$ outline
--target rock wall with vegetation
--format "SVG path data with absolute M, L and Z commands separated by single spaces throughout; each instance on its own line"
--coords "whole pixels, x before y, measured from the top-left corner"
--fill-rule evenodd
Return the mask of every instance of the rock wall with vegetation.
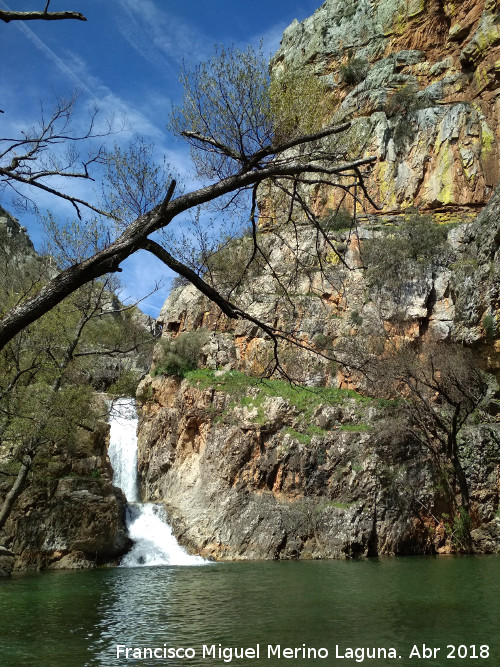
M 258 240 L 272 255 L 280 275 L 279 285 L 268 267 L 260 267 L 240 288 L 248 312 L 265 320 L 273 312 L 275 326 L 286 328 L 293 321 L 297 337 L 320 355 L 292 346 L 281 351 L 283 369 L 304 386 L 295 386 L 284 380 L 257 378 L 268 371 L 273 358 L 273 342 L 254 325 L 228 320 L 190 285 L 173 291 L 162 311 L 163 336 L 155 352 L 153 371 L 139 386 L 142 415 L 139 432 L 139 467 L 144 500 L 164 501 L 178 538 L 194 551 L 216 558 L 310 558 L 445 552 L 463 548 L 461 526 L 454 513 L 455 496 L 447 481 L 447 467 L 437 466 L 427 450 L 397 426 L 398 403 L 367 389 L 364 374 L 346 373 L 346 367 L 327 358 L 333 349 L 350 358 L 375 342 L 387 340 L 381 333 L 392 329 L 391 344 L 395 341 L 454 340 L 472 344 L 477 362 L 498 378 L 498 350 L 500 189 L 475 222 L 449 225 L 419 220 L 427 232 L 439 229 L 441 248 L 435 237 L 429 256 L 409 259 L 404 233 L 411 222 L 381 217 L 378 225 L 361 225 L 355 238 L 348 230 L 330 230 L 329 240 L 346 245 L 346 257 L 351 264 L 368 251 L 372 253 L 370 270 L 353 272 L 337 261 L 328 262 L 329 246 L 323 247 L 324 270 L 320 270 L 313 230 L 303 225 L 295 242 L 295 230 L 282 230 L 281 241 L 263 231 Z M 498 394 L 492 393 L 486 424 L 478 417 L 461 433 L 460 454 L 471 495 L 470 514 L 475 551 L 488 552 L 500 550 L 500 434 Z M 222 251 L 221 279 L 241 270 L 243 253 L 251 240 L 244 237 Z M 294 242 L 299 247 L 301 274 L 296 273 Z M 406 261 L 410 277 L 404 280 Z M 429 248 L 427 235 L 420 240 Z
M 277 188 L 259 188 L 261 252 L 242 276 L 255 247 L 250 234 L 222 245 L 209 261 L 210 280 L 224 294 L 231 294 L 251 315 L 293 335 L 303 346 L 282 344 L 276 369 L 272 340 L 251 322 L 229 320 L 191 285 L 176 288 L 168 298 L 157 322 L 164 328 L 150 371 L 137 390 L 143 410 L 139 428 L 139 468 L 143 499 L 164 502 L 178 538 L 193 551 L 215 559 L 320 558 L 457 551 L 498 552 L 500 548 L 500 466 L 499 381 L 500 203 L 498 150 L 500 128 L 498 3 L 493 0 L 456 3 L 438 0 L 327 0 L 310 19 L 289 26 L 271 66 L 277 77 L 292 71 L 308 72 L 327 86 L 323 123 L 352 120 L 352 128 L 338 142 L 339 158 L 377 155 L 376 165 L 365 176 L 368 192 L 381 209 L 373 209 L 361 193 L 354 226 L 352 205 L 321 184 L 300 187 L 322 230 L 304 218 L 292 220 L 281 211 Z M 368 379 L 367 360 L 383 359 L 402 346 L 423 346 L 442 341 L 470 351 L 475 364 L 491 375 L 484 413 L 472 412 L 458 439 L 459 456 L 470 496 L 468 513 L 457 512 L 457 487 L 450 483 L 450 460 L 443 461 L 402 423 L 400 402 Z M 280 371 L 297 383 L 280 379 Z
M 122 492 L 112 485 L 112 472 L 107 455 L 108 427 L 103 422 L 100 429 L 84 442 L 80 441 L 70 448 L 63 444 L 39 461 L 7 522 L 3 532 L 3 542 L 11 553 L 9 561 L 5 563 L 5 569 L 28 570 L 53 569 L 87 569 L 118 559 L 129 547 L 130 542 L 125 525 L 126 500 Z M 0 484 L 0 498 L 8 491 L 10 483 L 1 479 Z M 4 471 L 10 468 L 2 458 L 0 462 Z
M 0 576 L 14 569 L 87 568 L 118 558 L 129 546 L 125 523 L 125 497 L 112 484 L 112 473 L 107 456 L 107 405 L 97 392 L 110 388 L 116 395 L 133 393 L 140 377 L 149 366 L 152 337 L 148 329 L 148 318 L 134 309 L 125 309 L 114 292 L 112 282 L 97 281 L 81 289 L 17 336 L 0 354 L 0 545 Z M 55 258 L 37 254 L 26 232 L 10 214 L 0 208 L 0 287 L 2 309 L 16 302 L 21 294 L 39 289 L 54 272 Z
M 310 18 L 301 23 L 295 22 L 285 30 L 281 46 L 272 62 L 274 72 L 307 71 L 327 85 L 331 99 L 325 111 L 324 123 L 349 119 L 354 121 L 347 140 L 351 151 L 363 156 L 375 154 L 379 158 L 369 182 L 369 192 L 384 212 L 398 212 L 409 206 L 448 212 L 460 207 L 478 208 L 487 202 L 499 180 L 500 98 L 498 94 L 500 45 L 499 6 L 497 0 L 469 0 L 462 2 L 438 0 L 328 0 Z M 318 209 L 335 204 L 319 186 L 311 195 Z

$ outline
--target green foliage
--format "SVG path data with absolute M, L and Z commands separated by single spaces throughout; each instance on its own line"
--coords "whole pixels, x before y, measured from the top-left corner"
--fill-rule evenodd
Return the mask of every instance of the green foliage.
M 496 336 L 496 325 L 495 318 L 490 314 L 486 314 L 483 318 L 482 322 L 487 338 L 492 339 Z
M 264 261 L 260 252 L 254 257 L 254 249 L 253 240 L 248 237 L 242 238 L 231 238 L 222 242 L 217 250 L 206 259 L 207 275 L 214 286 L 225 294 L 237 286 L 243 279 L 247 280 L 258 273 L 262 269 Z
M 363 245 L 363 258 L 367 271 L 367 279 L 372 287 L 378 289 L 387 288 L 391 290 L 397 290 L 407 281 L 420 278 L 428 267 L 434 262 L 443 251 L 447 236 L 447 229 L 435 223 L 430 216 L 411 214 L 405 217 L 404 223 L 393 231 L 376 238 L 366 240 Z
M 292 439 L 296 440 L 300 443 L 305 445 L 309 445 L 312 439 L 312 435 L 298 431 L 288 426 L 284 431 L 284 433 L 289 435 Z
M 153 371 L 153 376 L 162 375 L 176 376 L 180 377 L 191 371 L 195 370 L 199 365 L 202 347 L 208 342 L 209 335 L 207 330 L 201 329 L 188 332 L 183 332 L 174 338 L 164 339 L 160 342 L 161 352 L 160 357 Z
M 452 540 L 455 546 L 462 549 L 469 550 L 470 548 L 470 535 L 471 521 L 469 513 L 462 506 L 458 510 L 453 522 L 452 535 Z
M 425 98 L 418 95 L 418 85 L 410 83 L 399 88 L 388 97 L 385 107 L 385 111 L 388 118 L 396 118 L 393 134 L 393 138 L 396 149 L 400 150 L 413 141 L 415 136 L 415 130 L 409 119 L 412 113 L 420 109 L 426 108 L 429 104 Z
M 118 379 L 109 386 L 108 393 L 115 396 L 131 397 L 135 397 L 138 384 L 141 377 L 141 373 L 134 370 L 128 369 L 123 371 Z
M 177 135 L 187 140 L 191 147 L 191 155 L 200 177 L 210 179 L 223 178 L 239 172 L 246 159 L 261 149 L 319 130 L 322 126 L 328 90 L 312 72 L 286 71 L 270 76 L 267 62 L 261 50 L 216 47 L 213 57 L 191 69 L 184 67 L 180 77 L 184 92 L 182 104 L 174 108 L 170 118 L 169 127 Z
M 274 143 L 278 144 L 292 139 L 298 136 L 312 133 L 321 129 L 325 113 L 328 90 L 321 82 L 319 78 L 308 71 L 287 70 L 279 75 L 275 75 L 271 78 L 269 90 L 271 115 L 274 131 Z
M 353 310 L 350 314 L 350 319 L 353 324 L 357 326 L 361 326 L 363 322 L 363 319 L 357 310 Z
M 303 429 L 300 431 L 290 427 L 285 428 L 283 432 L 290 435 L 290 437 L 302 444 L 307 445 L 311 443 L 313 436 L 324 436 L 328 433 L 326 430 L 312 424 L 304 424 Z M 317 461 L 319 465 L 324 464 L 326 457 L 325 452 L 319 452 L 319 457 Z
M 353 223 L 353 217 L 345 208 L 341 207 L 335 211 L 328 209 L 323 220 L 321 220 L 321 225 L 325 231 L 338 231 L 351 228 Z
M 254 389 L 263 397 L 280 396 L 289 402 L 292 407 L 296 408 L 305 422 L 311 420 L 315 407 L 325 404 L 340 404 L 349 399 L 353 399 L 360 403 L 365 403 L 371 400 L 351 390 L 328 387 L 307 387 L 295 385 L 283 380 L 255 378 L 236 371 L 229 371 L 217 376 L 214 371 L 203 369 L 185 373 L 184 377 L 193 385 L 203 389 L 211 387 L 231 395 L 237 405 L 242 400 L 247 400 L 249 392 Z
M 362 423 L 356 423 L 354 424 L 342 424 L 340 428 L 340 430 L 352 432 L 366 432 L 370 430 L 371 430 L 371 428 L 368 424 Z
M 313 343 L 316 348 L 321 351 L 330 349 L 332 347 L 332 343 L 330 339 L 323 334 L 318 332 L 313 338 Z
M 418 86 L 413 83 L 409 83 L 400 87 L 389 96 L 385 106 L 385 110 L 387 117 L 391 117 L 402 116 L 406 117 L 413 112 L 427 107 L 428 103 L 420 96 L 418 96 Z
M 400 117 L 394 128 L 393 139 L 396 149 L 399 150 L 403 148 L 414 140 L 416 132 L 412 125 L 406 117 Z
M 128 368 L 120 359 L 120 350 L 129 349 L 151 337 L 137 323 L 134 309 L 124 309 L 111 290 L 113 284 L 108 281 L 94 281 L 83 286 L 12 339 L 0 352 L 0 456 L 3 466 L 13 468 L 16 475 L 20 469 L 19 462 L 30 459 L 30 478 L 38 478 L 40 469 L 55 475 L 61 474 L 61 461 L 53 458 L 63 452 L 70 456 L 76 449 L 80 453 L 93 451 L 93 441 L 106 407 L 97 404 L 95 388 L 103 389 L 114 378 L 121 390 L 133 383 L 131 371 L 120 379 L 120 373 Z M 54 273 L 54 258 L 25 255 L 20 259 L 10 248 L 0 248 L 0 262 L 8 279 L 0 280 L 1 303 L 9 304 L 26 294 L 39 290 Z M 82 252 L 77 242 L 70 247 L 72 226 L 67 226 L 58 242 L 68 242 L 68 248 L 57 256 L 64 263 L 70 254 Z
M 369 64 L 366 59 L 355 57 L 354 58 L 350 58 L 346 64 L 341 66 L 339 71 L 342 81 L 348 85 L 356 85 L 365 79 L 369 70 Z

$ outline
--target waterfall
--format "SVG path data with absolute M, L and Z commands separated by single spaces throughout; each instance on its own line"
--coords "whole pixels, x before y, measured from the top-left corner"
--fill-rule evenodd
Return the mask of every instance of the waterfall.
M 121 566 L 128 567 L 172 565 L 200 565 L 207 562 L 201 557 L 189 555 L 177 542 L 167 521 L 165 510 L 160 504 L 140 502 L 137 475 L 137 439 L 136 435 L 138 419 L 134 399 L 121 399 L 113 404 L 110 416 L 110 442 L 108 452 L 113 471 L 113 481 L 124 493 L 128 502 L 127 509 L 127 527 L 134 544 L 130 552 L 123 558 Z

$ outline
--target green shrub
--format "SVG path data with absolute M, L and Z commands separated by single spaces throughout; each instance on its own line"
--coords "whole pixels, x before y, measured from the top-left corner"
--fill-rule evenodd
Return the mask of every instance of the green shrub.
M 408 144 L 412 143 L 415 137 L 416 133 L 415 129 L 405 116 L 402 116 L 398 121 L 394 128 L 393 135 L 393 139 L 395 146 L 397 150 L 401 149 Z
M 118 380 L 109 387 L 108 392 L 113 395 L 120 396 L 135 397 L 136 392 L 140 379 L 141 374 L 137 371 L 128 369 L 121 374 Z
M 392 117 L 401 116 L 406 117 L 411 113 L 415 111 L 426 107 L 427 103 L 423 98 L 418 96 L 418 86 L 413 83 L 409 83 L 400 87 L 391 94 L 388 98 L 385 107 L 385 112 L 388 117 Z
M 272 74 L 269 91 L 271 112 L 275 128 L 274 144 L 277 144 L 294 138 L 302 134 L 308 134 L 319 130 L 322 126 L 325 114 L 328 110 L 327 100 L 329 91 L 320 78 L 311 73 L 309 69 L 302 72 L 295 69 L 285 71 L 278 75 Z
M 353 310 L 350 314 L 350 319 L 353 324 L 357 326 L 361 326 L 363 322 L 363 318 L 362 318 L 357 310 Z
M 483 318 L 482 322 L 487 338 L 491 339 L 495 337 L 496 331 L 496 325 L 495 318 L 490 314 L 486 314 Z
M 435 223 L 431 216 L 416 214 L 406 215 L 403 224 L 391 232 L 382 236 L 364 241 L 363 248 L 363 257 L 364 263 L 367 268 L 367 279 L 370 285 L 378 289 L 385 287 L 389 289 L 398 289 L 407 281 L 420 278 L 431 264 L 442 253 L 447 236 L 447 229 Z
M 396 149 L 400 149 L 415 139 L 415 131 L 408 119 L 409 115 L 416 111 L 427 107 L 428 103 L 423 97 L 418 95 L 418 86 L 413 83 L 408 83 L 395 91 L 389 96 L 385 106 L 385 112 L 388 118 L 397 118 L 393 133 L 393 138 Z
M 460 507 L 453 521 L 452 540 L 455 546 L 468 550 L 470 546 L 470 536 L 471 520 L 469 515 L 465 508 Z
M 207 276 L 217 289 L 225 292 L 234 288 L 245 277 L 257 275 L 261 270 L 264 262 L 262 256 L 258 253 L 254 258 L 254 250 L 253 239 L 247 236 L 245 237 L 232 239 L 222 244 L 220 248 L 209 257 L 206 262 L 207 268 Z M 249 267 L 249 263 L 253 256 L 253 261 Z
M 312 341 L 315 347 L 319 350 L 325 350 L 332 347 L 331 340 L 322 333 L 319 333 L 314 336 Z
M 353 221 L 352 215 L 344 208 L 342 207 L 335 211 L 328 209 L 324 218 L 321 222 L 322 228 L 326 231 L 337 231 L 351 228 Z
M 153 372 L 153 376 L 161 375 L 182 376 L 189 371 L 193 371 L 200 366 L 201 348 L 208 342 L 209 333 L 204 329 L 194 331 L 181 333 L 177 337 L 164 340 L 160 342 L 161 350 L 161 355 Z
M 339 71 L 342 81 L 348 85 L 356 85 L 365 79 L 369 70 L 369 63 L 363 58 L 356 58 L 350 58 L 346 64 L 341 66 Z

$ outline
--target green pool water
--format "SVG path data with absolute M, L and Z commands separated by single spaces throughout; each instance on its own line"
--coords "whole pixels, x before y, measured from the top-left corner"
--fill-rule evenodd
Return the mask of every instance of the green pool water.
M 51 572 L 33 575 L 19 575 L 0 582 L 0 667 L 34 666 L 193 665 L 354 665 L 462 665 L 500 666 L 500 556 L 480 557 L 403 558 L 356 561 L 225 563 L 199 567 L 121 568 L 80 572 Z M 374 658 L 368 656 L 367 649 L 387 651 Z M 156 650 L 156 657 L 151 658 L 145 649 Z M 168 649 L 177 652 L 177 657 L 168 657 Z

